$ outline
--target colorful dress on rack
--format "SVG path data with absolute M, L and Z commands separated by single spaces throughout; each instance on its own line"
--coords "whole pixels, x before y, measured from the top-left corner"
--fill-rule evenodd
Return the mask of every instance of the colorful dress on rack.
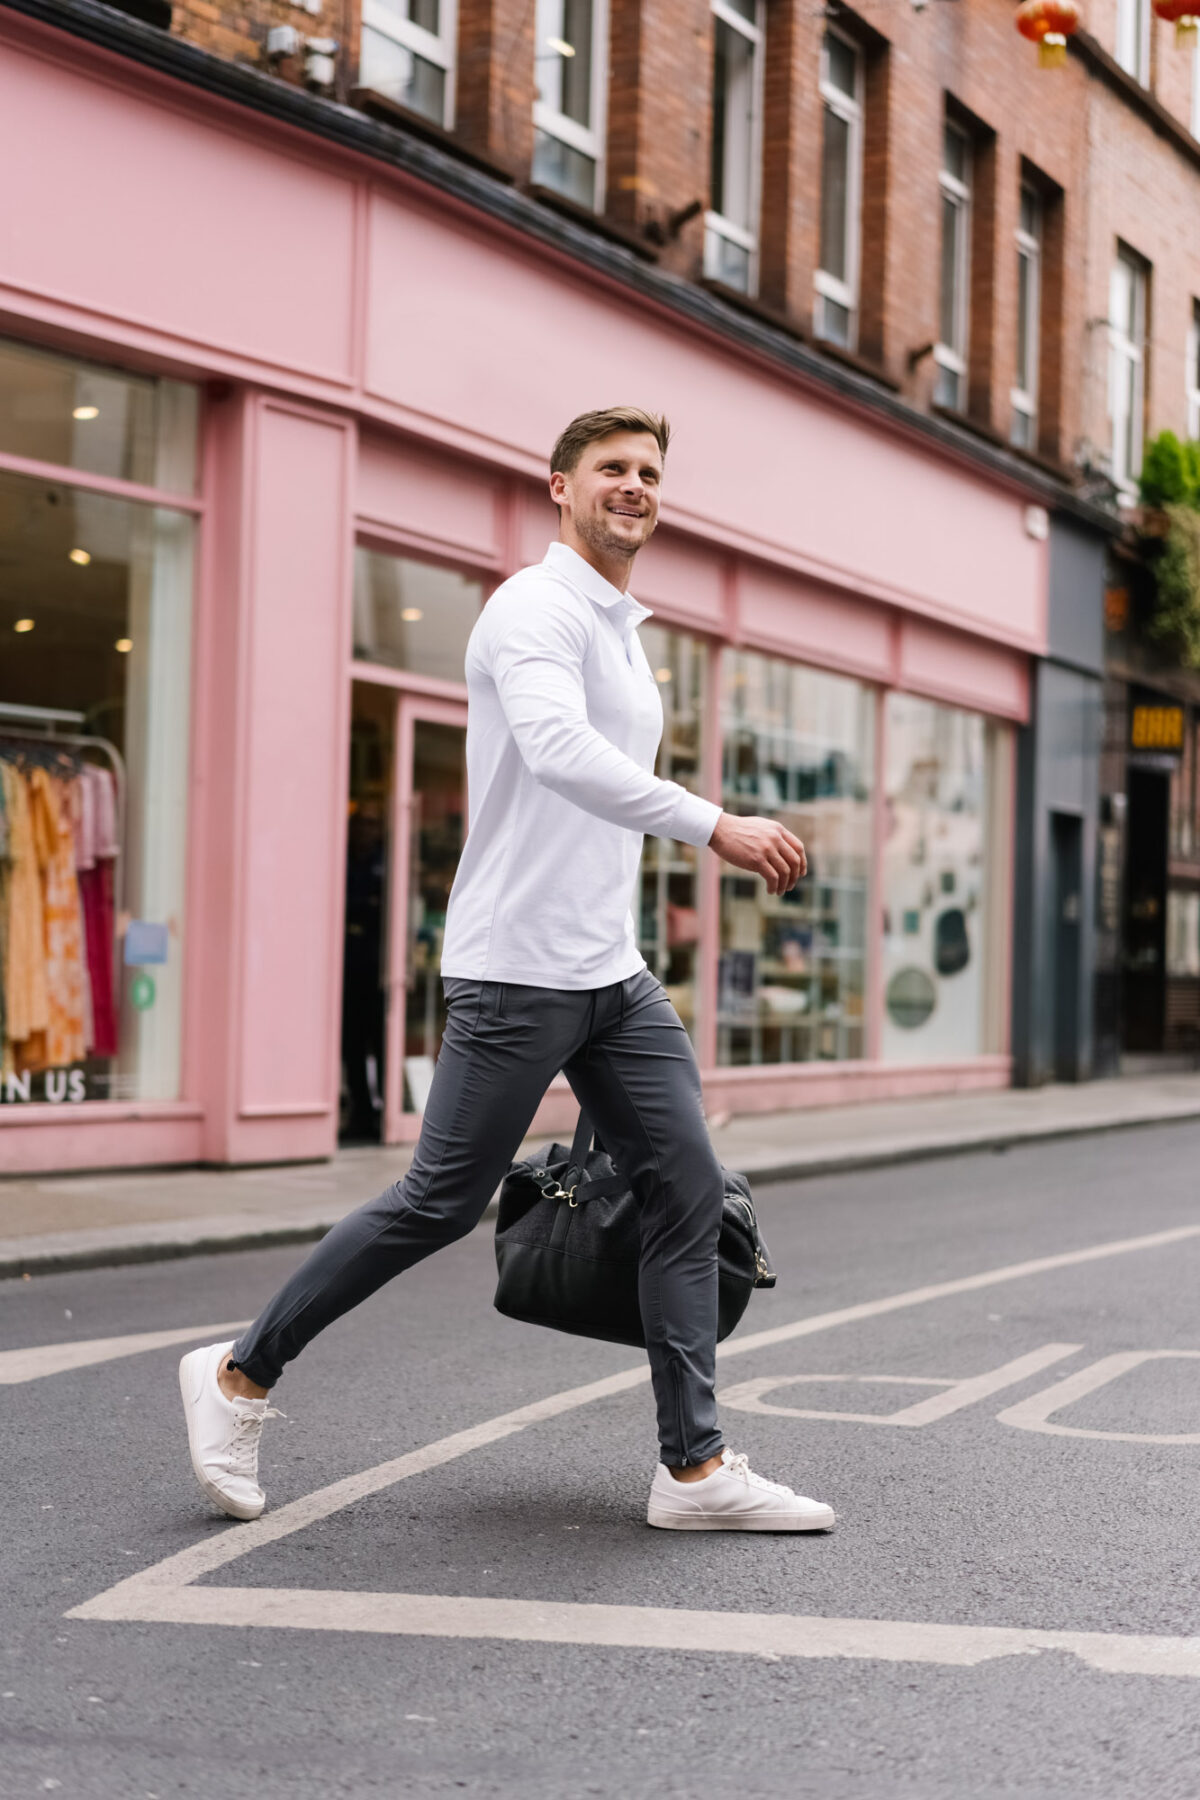
M 21 1068 L 60 1068 L 83 1059 L 86 1054 L 83 928 L 74 864 L 74 843 L 67 786 L 40 767 L 31 772 L 29 783 L 33 836 L 44 885 L 44 937 L 48 1018 L 44 1036 L 35 1033 L 17 1050 Z
M 4 1057 L 4 1073 L 26 1066 L 23 1047 L 44 1036 L 50 1020 L 42 894 L 27 783 L 20 771 L 8 763 L 0 763 L 4 782 L 9 834 L 9 856 L 7 938 L 5 953 L 6 1031 Z

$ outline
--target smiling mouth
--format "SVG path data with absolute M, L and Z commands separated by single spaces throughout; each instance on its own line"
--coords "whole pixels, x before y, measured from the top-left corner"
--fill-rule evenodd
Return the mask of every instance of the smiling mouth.
M 646 516 L 644 512 L 629 508 L 624 508 L 610 507 L 608 510 L 616 516 L 622 516 L 634 518 L 640 518 Z

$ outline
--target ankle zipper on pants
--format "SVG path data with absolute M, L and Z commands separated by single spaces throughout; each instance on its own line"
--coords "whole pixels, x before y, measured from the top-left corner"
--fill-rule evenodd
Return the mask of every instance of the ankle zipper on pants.
M 677 1439 L 679 1446 L 681 1460 L 678 1466 L 683 1467 L 690 1466 L 687 1451 L 688 1438 L 685 1430 L 684 1413 L 679 1369 L 677 1363 L 672 1361 L 670 1365 L 675 1401 Z

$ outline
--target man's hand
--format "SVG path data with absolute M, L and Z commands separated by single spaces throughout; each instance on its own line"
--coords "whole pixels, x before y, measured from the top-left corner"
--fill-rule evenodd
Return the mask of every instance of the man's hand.
M 802 842 L 784 826 L 773 820 L 762 817 L 744 818 L 722 812 L 708 844 L 721 859 L 737 867 L 764 876 L 769 894 L 778 895 L 791 889 L 807 872 L 807 859 Z

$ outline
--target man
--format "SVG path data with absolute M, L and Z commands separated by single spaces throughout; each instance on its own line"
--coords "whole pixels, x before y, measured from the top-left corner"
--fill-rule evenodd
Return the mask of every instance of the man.
M 763 1479 L 724 1447 L 716 1416 L 717 1248 L 724 1184 L 706 1127 L 697 1062 L 683 1024 L 637 949 L 630 905 L 645 833 L 712 848 L 728 864 L 763 876 L 772 895 L 786 892 L 807 872 L 803 844 L 783 826 L 766 818 L 738 818 L 652 772 L 664 725 L 660 695 L 635 629 L 650 614 L 627 593 L 635 555 L 656 528 L 668 423 L 634 407 L 583 414 L 563 431 L 551 458 L 550 494 L 559 511 L 559 536 L 542 562 L 501 584 L 473 628 L 466 653 L 469 831 L 450 897 L 441 967 L 448 1017 L 414 1160 L 404 1179 L 334 1227 L 241 1339 L 189 1353 L 179 1368 L 193 1465 L 204 1492 L 231 1517 L 254 1519 L 264 1508 L 256 1461 L 268 1394 L 284 1367 L 320 1330 L 403 1270 L 474 1228 L 525 1135 L 546 1087 L 561 1068 L 637 1197 L 643 1213 L 639 1295 L 657 1411 L 661 1458 L 651 1488 L 647 1522 L 666 1529 L 809 1530 L 833 1526 L 833 1509 Z

